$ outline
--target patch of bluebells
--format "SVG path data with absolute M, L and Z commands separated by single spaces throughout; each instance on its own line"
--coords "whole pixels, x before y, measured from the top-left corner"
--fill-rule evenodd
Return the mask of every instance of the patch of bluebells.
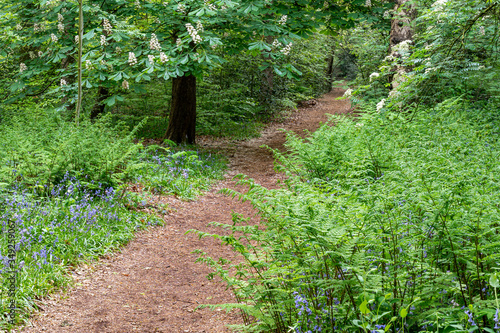
M 469 324 L 471 325 L 469 326 L 477 326 L 477 325 L 474 320 L 472 313 L 468 310 L 463 311 L 465 312 L 465 313 L 468 317 L 467 319 Z
M 198 190 L 203 189 L 207 189 L 212 180 L 221 178 L 223 168 L 217 157 L 210 154 L 205 156 L 196 151 L 185 151 L 175 152 L 168 150 L 161 152 L 157 150 L 145 155 L 142 159 L 143 166 L 135 180 L 141 182 L 143 182 L 147 189 L 153 192 L 163 194 L 174 194 L 183 197 L 191 198 L 195 197 Z
M 324 332 L 328 331 L 329 324 L 329 312 L 325 303 L 318 304 L 319 309 L 314 308 L 313 306 L 306 296 L 296 291 L 293 293 L 295 304 L 295 309 L 297 316 L 297 320 L 295 328 L 295 333 L 305 333 Z M 335 322 L 337 318 L 332 318 L 333 322 Z M 340 304 L 336 299 L 335 304 Z M 337 327 L 333 328 L 337 330 Z
M 49 280 L 55 280 L 55 277 L 50 277 L 56 266 L 61 263 L 65 265 L 75 261 L 77 256 L 93 256 L 100 253 L 104 253 L 107 248 L 118 245 L 119 239 L 123 241 L 126 234 L 131 236 L 133 231 L 138 227 L 138 219 L 134 219 L 118 202 L 118 195 L 114 188 L 97 183 L 92 189 L 82 184 L 76 179 L 66 174 L 59 184 L 51 188 L 44 186 L 45 196 L 41 197 L 31 193 L 17 184 L 12 186 L 8 194 L 0 204 L 0 227 L 3 234 L 8 233 L 8 221 L 14 221 L 16 228 L 15 246 L 17 267 L 21 283 L 33 283 L 40 287 Z M 7 237 L 2 237 L 0 244 L 0 274 L 5 272 L 7 264 Z M 38 290 L 32 286 L 21 285 L 20 289 Z

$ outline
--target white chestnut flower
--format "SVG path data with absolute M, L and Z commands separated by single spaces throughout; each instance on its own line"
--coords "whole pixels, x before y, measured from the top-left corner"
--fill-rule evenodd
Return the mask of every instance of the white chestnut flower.
M 179 38 L 177 38 L 176 43 L 177 47 L 180 47 L 182 44 L 182 40 Z
M 204 5 L 208 7 L 209 9 L 213 11 L 217 11 L 217 10 L 216 6 L 212 3 L 209 2 L 209 0 L 204 0 Z
M 350 88 L 346 90 L 343 96 L 346 97 L 351 97 L 352 95 L 352 88 L 351 90 Z
M 90 60 L 86 60 L 85 63 L 85 68 L 88 70 L 92 70 L 94 67 L 91 61 Z
M 110 35 L 112 31 L 112 26 L 109 21 L 108 19 L 104 19 L 103 22 L 103 29 L 107 35 Z
M 101 46 L 105 46 L 108 45 L 108 41 L 107 43 L 106 37 L 105 35 L 101 35 L 100 38 L 100 42 Z
M 282 44 L 276 39 L 275 38 L 272 44 L 273 47 L 277 48 L 282 46 Z
M 62 14 L 58 13 L 58 21 L 61 22 L 65 19 L 64 18 Z
M 36 58 L 36 54 L 32 51 L 29 52 L 30 59 L 32 59 Z
M 371 5 L 371 0 L 366 0 L 365 3 L 366 8 L 367 7 L 371 7 L 372 3 Z
M 59 22 L 57 26 L 58 27 L 58 31 L 61 33 L 63 33 L 65 28 L 64 29 L 64 24 L 61 22 Z
M 43 53 L 42 51 L 38 51 L 38 56 L 41 57 L 42 57 Z
M 154 63 L 155 56 L 150 54 L 149 56 L 148 54 L 148 59 L 152 66 Z
M 186 7 L 181 3 L 180 3 L 177 8 L 177 11 L 183 14 L 186 14 L 187 12 Z
M 188 23 L 185 25 L 191 37 L 193 42 L 196 44 L 202 41 L 201 37 L 199 35 L 197 30 L 189 23 Z
M 150 49 L 161 51 L 161 45 L 160 45 L 156 35 L 157 34 L 153 33 L 151 34 L 150 45 Z
M 52 33 L 50 37 L 51 37 L 52 42 L 54 42 L 54 43 L 58 41 L 58 37 L 54 34 Z
M 480 35 L 484 36 L 485 34 L 485 30 L 484 26 L 480 26 L 479 30 L 480 34 Z
M 287 17 L 288 19 L 287 15 L 283 15 L 279 21 L 278 24 L 281 25 L 285 25 L 287 21 Z
M 128 90 L 129 88 L 129 84 L 127 80 L 124 80 L 122 83 L 122 88 Z
M 133 52 L 129 52 L 128 63 L 132 66 L 137 64 L 137 59 L 134 53 Z
M 19 30 L 17 31 L 22 30 L 22 28 L 21 24 L 17 24 L 16 26 L 16 30 Z
M 160 59 L 161 63 L 164 63 L 169 61 L 169 59 L 164 52 L 161 52 L 160 55 Z
M 291 50 L 292 44 L 293 43 L 290 43 L 282 49 L 280 51 L 282 54 L 287 55 L 288 55 Z
M 117 46 L 115 49 L 115 51 L 117 54 L 121 54 L 122 50 L 121 48 Z
M 202 21 L 198 21 L 196 25 L 196 29 L 201 32 L 205 31 L 204 30 L 203 26 L 201 22 Z
M 27 70 L 28 68 L 25 63 L 20 63 L 20 73 L 21 73 Z
M 60 80 L 60 85 L 61 87 L 67 85 L 67 81 L 63 78 Z

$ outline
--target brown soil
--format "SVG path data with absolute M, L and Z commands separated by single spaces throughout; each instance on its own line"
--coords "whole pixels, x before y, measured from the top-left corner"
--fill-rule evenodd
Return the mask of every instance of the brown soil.
M 286 135 L 278 129 L 283 128 L 299 133 L 317 130 L 319 123 L 327 120 L 325 113 L 349 113 L 349 102 L 334 100 L 344 92 L 340 89 L 336 89 L 314 103 L 308 103 L 306 107 L 295 112 L 283 123 L 272 124 L 265 129 L 260 138 L 237 143 L 207 138 L 198 138 L 199 145 L 222 150 L 230 159 L 230 170 L 226 178 L 197 201 L 184 202 L 172 197 L 160 197 L 161 202 L 169 204 L 172 209 L 164 218 L 165 226 L 157 227 L 138 233 L 134 240 L 117 253 L 90 265 L 83 266 L 74 272 L 75 287 L 64 293 L 57 294 L 40 302 L 41 310 L 33 315 L 28 326 L 23 328 L 21 332 L 173 332 L 231 332 L 225 325 L 242 323 L 241 319 L 237 312 L 214 311 L 209 309 L 194 309 L 200 304 L 215 304 L 235 302 L 233 295 L 216 279 L 209 281 L 206 277 L 210 271 L 205 265 L 194 263 L 198 255 L 191 252 L 197 248 L 216 258 L 220 257 L 233 258 L 233 253 L 212 238 L 199 239 L 194 233 L 186 234 L 186 230 L 195 229 L 213 233 L 222 231 L 207 225 L 213 221 L 230 223 L 232 210 L 250 217 L 253 212 L 249 204 L 234 200 L 216 192 L 223 187 L 241 190 L 231 179 L 235 174 L 242 173 L 248 175 L 258 183 L 269 188 L 277 186 L 276 181 L 283 176 L 274 173 L 272 153 L 260 146 L 265 145 L 282 150 Z

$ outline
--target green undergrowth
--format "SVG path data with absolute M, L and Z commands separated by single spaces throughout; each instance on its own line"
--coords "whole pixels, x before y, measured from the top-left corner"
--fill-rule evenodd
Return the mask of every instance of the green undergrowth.
M 222 178 L 226 168 L 226 160 L 218 154 L 198 150 L 194 147 L 149 146 L 145 147 L 134 139 L 138 126 L 131 132 L 126 124 L 114 124 L 108 115 L 93 123 L 84 120 L 78 125 L 64 121 L 58 114 L 45 110 L 37 110 L 33 113 L 10 117 L 0 124 L 0 225 L 1 229 L 0 248 L 0 329 L 9 329 L 9 307 L 13 298 L 16 303 L 16 324 L 23 324 L 37 305 L 37 300 L 72 284 L 71 271 L 79 264 L 97 259 L 101 256 L 116 251 L 133 238 L 136 231 L 164 223 L 156 214 L 169 208 L 153 200 L 160 195 L 175 195 L 185 200 L 193 200 L 217 180 Z M 130 191 L 136 184 L 144 190 L 139 192 Z M 15 260 L 10 264 L 13 253 L 9 253 L 9 246 L 14 249 Z M 15 275 L 15 289 L 9 282 L 9 278 Z
M 445 101 L 434 108 L 407 114 L 387 112 L 373 113 L 369 107 L 357 121 L 336 116 L 304 140 L 289 132 L 287 143 L 288 155 L 275 151 L 278 169 L 289 176 L 282 189 L 269 190 L 242 176 L 240 182 L 248 187 L 248 192 L 240 193 L 226 189 L 224 193 L 252 203 L 262 217 L 259 228 L 235 212 L 232 224 L 213 223 L 231 232 L 220 235 L 197 231 L 200 237 L 216 237 L 242 257 L 233 263 L 224 258 L 211 258 L 201 251 L 199 260 L 214 268 L 209 278 L 219 275 L 235 293 L 238 303 L 222 305 L 225 309 L 240 308 L 244 313 L 245 325 L 233 326 L 236 331 L 249 332 L 489 332 L 499 332 L 500 224 L 499 122 L 488 109 L 479 110 L 459 99 Z
M 195 199 L 203 191 L 208 190 L 214 181 L 222 179 L 227 167 L 226 161 L 221 155 L 208 152 L 204 152 L 186 149 L 172 148 L 167 148 L 156 146 L 149 146 L 146 153 L 141 158 L 141 162 L 134 166 L 134 172 L 137 181 L 143 184 L 146 190 L 155 194 L 170 194 L 178 196 L 184 199 Z
M 150 226 L 162 224 L 162 220 L 151 214 L 146 214 L 137 209 L 131 210 L 126 208 L 128 202 L 132 200 L 127 193 L 117 192 L 114 188 L 99 184 L 91 190 L 72 176 L 66 175 L 59 184 L 50 190 L 50 196 L 41 197 L 36 193 L 15 185 L 1 188 L 0 210 L 2 238 L 0 240 L 0 279 L 1 283 L 0 328 L 8 328 L 10 319 L 8 308 L 11 304 L 12 298 L 8 291 L 14 291 L 16 311 L 16 323 L 23 323 L 29 316 L 31 311 L 37 308 L 37 300 L 53 292 L 72 284 L 71 272 L 78 264 L 96 259 L 105 254 L 115 251 L 133 238 L 136 231 Z M 8 260 L 13 256 L 9 253 L 8 244 L 15 248 L 15 259 L 11 265 Z M 15 275 L 15 290 L 8 280 Z M 16 237 L 9 243 L 9 232 Z

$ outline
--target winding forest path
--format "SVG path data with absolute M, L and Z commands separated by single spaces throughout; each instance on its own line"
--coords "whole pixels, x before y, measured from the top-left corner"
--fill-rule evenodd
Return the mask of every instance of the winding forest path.
M 157 332 L 174 333 L 181 332 L 206 333 L 229 332 L 225 325 L 241 323 L 241 317 L 235 312 L 215 311 L 207 309 L 194 310 L 199 304 L 235 302 L 233 294 L 215 279 L 209 282 L 205 276 L 211 271 L 203 264 L 193 263 L 198 255 L 190 253 L 197 248 L 216 258 L 223 256 L 229 258 L 234 257 L 231 251 L 211 238 L 200 239 L 194 234 L 184 234 L 187 230 L 196 229 L 214 233 L 222 231 L 207 225 L 213 221 L 231 223 L 231 212 L 235 211 L 251 217 L 253 212 L 249 203 L 241 203 L 216 192 L 222 188 L 243 189 L 237 187 L 232 179 L 236 174 L 244 173 L 265 187 L 274 188 L 281 175 L 274 173 L 272 153 L 260 146 L 265 144 L 273 148 L 284 149 L 285 135 L 280 128 L 294 131 L 299 134 L 305 130 L 314 131 L 319 127 L 319 123 L 327 120 L 326 113 L 335 114 L 349 112 L 349 101 L 336 101 L 335 97 L 342 96 L 343 90 L 335 89 L 310 107 L 300 109 L 283 123 L 269 125 L 259 138 L 233 144 L 200 138 L 198 144 L 224 151 L 230 157 L 230 170 L 225 179 L 195 202 L 184 202 L 171 197 L 161 197 L 162 202 L 169 204 L 173 211 L 164 216 L 165 225 L 141 232 L 120 252 L 100 260 L 92 265 L 82 267 L 73 274 L 77 285 L 67 292 L 58 294 L 40 303 L 42 309 L 32 317 L 30 325 L 20 331 L 25 332 L 80 332 L 84 333 L 101 332 Z

